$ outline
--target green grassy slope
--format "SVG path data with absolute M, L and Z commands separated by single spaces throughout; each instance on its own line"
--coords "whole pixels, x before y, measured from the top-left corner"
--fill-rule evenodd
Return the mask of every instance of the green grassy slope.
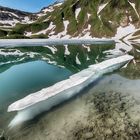
M 125 27 L 131 24 L 135 25 L 136 29 L 140 27 L 140 19 L 137 14 L 138 13 L 139 15 L 140 11 L 140 1 L 138 0 L 132 1 L 134 0 L 81 0 L 67 0 L 60 6 L 54 6 L 54 10 L 51 12 L 47 12 L 44 16 L 44 13 L 40 18 L 39 16 L 38 20 L 33 23 L 29 24 L 18 24 L 14 27 L 12 31 L 8 33 L 9 37 L 18 36 L 19 34 L 19 36 L 24 38 L 25 33 L 28 32 L 33 32 L 31 33 L 35 34 L 38 32 L 48 28 L 51 22 L 53 22 L 53 24 L 57 27 L 53 30 L 55 36 L 56 35 L 64 30 L 64 26 L 63 22 L 67 20 L 69 21 L 68 27 L 67 30 L 67 34 L 68 34 L 73 37 L 77 36 L 81 33 L 81 37 L 85 28 L 86 29 L 90 24 L 91 26 L 90 31 L 89 31 L 93 37 L 113 37 L 115 34 L 119 26 Z M 49 29 L 45 34 L 35 35 L 30 36 L 29 38 L 48 38 L 49 34 L 53 31 Z M 106 7 L 98 14 L 97 14 L 99 7 L 107 3 L 108 3 Z M 81 8 L 81 10 L 76 20 L 75 13 L 77 8 Z M 135 3 L 136 7 L 136 12 L 135 9 L 131 6 L 131 2 Z M 87 17 L 89 13 L 90 17 Z

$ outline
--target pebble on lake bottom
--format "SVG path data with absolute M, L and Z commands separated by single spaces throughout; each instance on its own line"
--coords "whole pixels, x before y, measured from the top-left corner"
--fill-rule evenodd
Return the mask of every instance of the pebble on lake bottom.
M 124 140 L 136 140 L 140 139 L 140 129 L 139 122 L 136 122 L 132 120 L 130 115 L 129 115 L 128 111 L 131 107 L 133 103 L 134 106 L 135 102 L 134 99 L 130 97 L 129 101 L 127 101 L 128 97 L 122 96 L 121 93 L 110 92 L 108 93 L 96 93 L 92 95 L 93 96 L 88 99 L 88 104 L 90 104 L 89 114 L 88 118 L 88 122 L 85 126 L 81 121 L 81 124 L 73 129 L 73 139 L 76 140 Z

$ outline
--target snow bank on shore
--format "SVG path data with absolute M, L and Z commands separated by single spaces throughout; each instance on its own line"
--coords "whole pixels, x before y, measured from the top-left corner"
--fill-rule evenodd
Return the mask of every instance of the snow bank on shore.
M 18 113 L 15 117 L 11 122 L 9 126 L 13 127 L 14 126 L 22 122 L 29 120 L 33 118 L 40 113 L 44 111 L 46 111 L 60 103 L 64 101 L 69 99 L 75 95 L 80 91 L 91 83 L 95 81 L 104 74 L 110 72 L 119 68 L 127 63 L 134 58 L 132 57 L 134 56 L 127 55 L 123 55 L 125 56 L 122 56 L 101 62 L 101 63 L 89 66 L 90 67 L 80 72 L 69 77 L 69 79 L 59 82 L 54 85 L 32 94 L 31 94 L 24 98 L 12 104 L 8 107 L 8 112 L 14 111 L 18 111 Z

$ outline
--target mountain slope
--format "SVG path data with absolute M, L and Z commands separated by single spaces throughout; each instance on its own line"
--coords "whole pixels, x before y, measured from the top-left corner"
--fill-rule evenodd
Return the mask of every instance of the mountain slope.
M 0 26 L 3 27 L 3 26 L 6 27 L 12 27 L 16 25 L 16 23 L 26 23 L 26 24 L 31 22 L 35 17 L 34 15 L 30 13 L 17 10 L 5 7 L 0 6 Z
M 139 35 L 140 21 L 140 1 L 138 0 L 82 0 L 67 0 L 62 3 L 56 3 L 48 7 L 42 9 L 39 13 L 34 14 L 32 15 L 36 15 L 37 19 L 32 23 L 25 24 L 21 23 L 16 25 L 11 31 L 7 32 L 6 36 L 9 38 L 17 37 L 38 38 L 77 38 L 75 37 L 82 38 L 88 38 L 99 37 L 97 38 L 106 37 L 114 37 L 118 39 L 127 38 L 132 38 L 137 31 L 136 39 Z

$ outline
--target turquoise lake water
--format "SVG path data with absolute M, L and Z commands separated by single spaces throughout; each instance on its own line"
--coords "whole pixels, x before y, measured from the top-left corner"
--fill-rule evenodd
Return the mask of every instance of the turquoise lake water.
M 7 109 L 10 104 L 30 94 L 52 85 L 62 80 L 67 79 L 71 75 L 80 71 L 86 68 L 90 65 L 103 61 L 106 57 L 107 54 L 103 52 L 114 48 L 114 44 L 104 44 L 100 45 L 64 45 L 40 46 L 36 47 L 32 46 L 28 47 L 4 48 L 0 48 L 0 124 L 1 128 L 7 128 L 9 123 L 12 119 L 16 113 L 7 113 Z
M 16 65 L 14 65 L 5 71 L 1 73 L 0 74 L 0 108 L 1 114 L 0 112 L 1 126 L 4 125 L 3 127 L 6 127 L 7 124 L 10 120 L 11 119 L 7 112 L 8 105 L 15 101 L 20 99 L 33 92 L 41 90 L 42 88 L 50 86 L 57 82 L 67 78 L 72 74 L 69 70 L 55 66 L 51 65 L 44 61 L 41 61 L 37 60 L 39 61 L 34 61 Z M 5 117 L 9 117 L 10 118 L 5 118 Z
M 126 53 L 126 52 L 131 55 L 135 56 L 135 63 L 131 62 L 127 67 L 114 72 L 121 76 L 127 79 L 131 79 L 135 81 L 140 79 L 140 67 L 139 63 L 140 57 L 139 52 L 139 48 L 137 45 L 133 46 L 132 50 L 130 49 L 129 51 L 122 48 L 118 49 L 116 44 L 103 44 L 89 45 L 91 44 L 85 45 L 63 45 L 41 46 L 36 47 L 32 46 L 28 47 L 4 48 L 0 48 L 0 129 L 7 130 L 10 122 L 12 120 L 16 113 L 13 112 L 8 114 L 7 110 L 8 106 L 14 102 L 32 93 L 39 91 L 44 88 L 48 87 L 58 82 L 68 78 L 69 76 L 87 68 L 90 65 L 102 62 L 102 61 L 122 55 Z M 119 81 L 115 76 L 114 81 L 115 79 Z M 120 80 L 122 79 L 118 76 Z M 100 88 L 100 84 L 98 87 Z M 113 87 L 114 83 L 112 86 Z

